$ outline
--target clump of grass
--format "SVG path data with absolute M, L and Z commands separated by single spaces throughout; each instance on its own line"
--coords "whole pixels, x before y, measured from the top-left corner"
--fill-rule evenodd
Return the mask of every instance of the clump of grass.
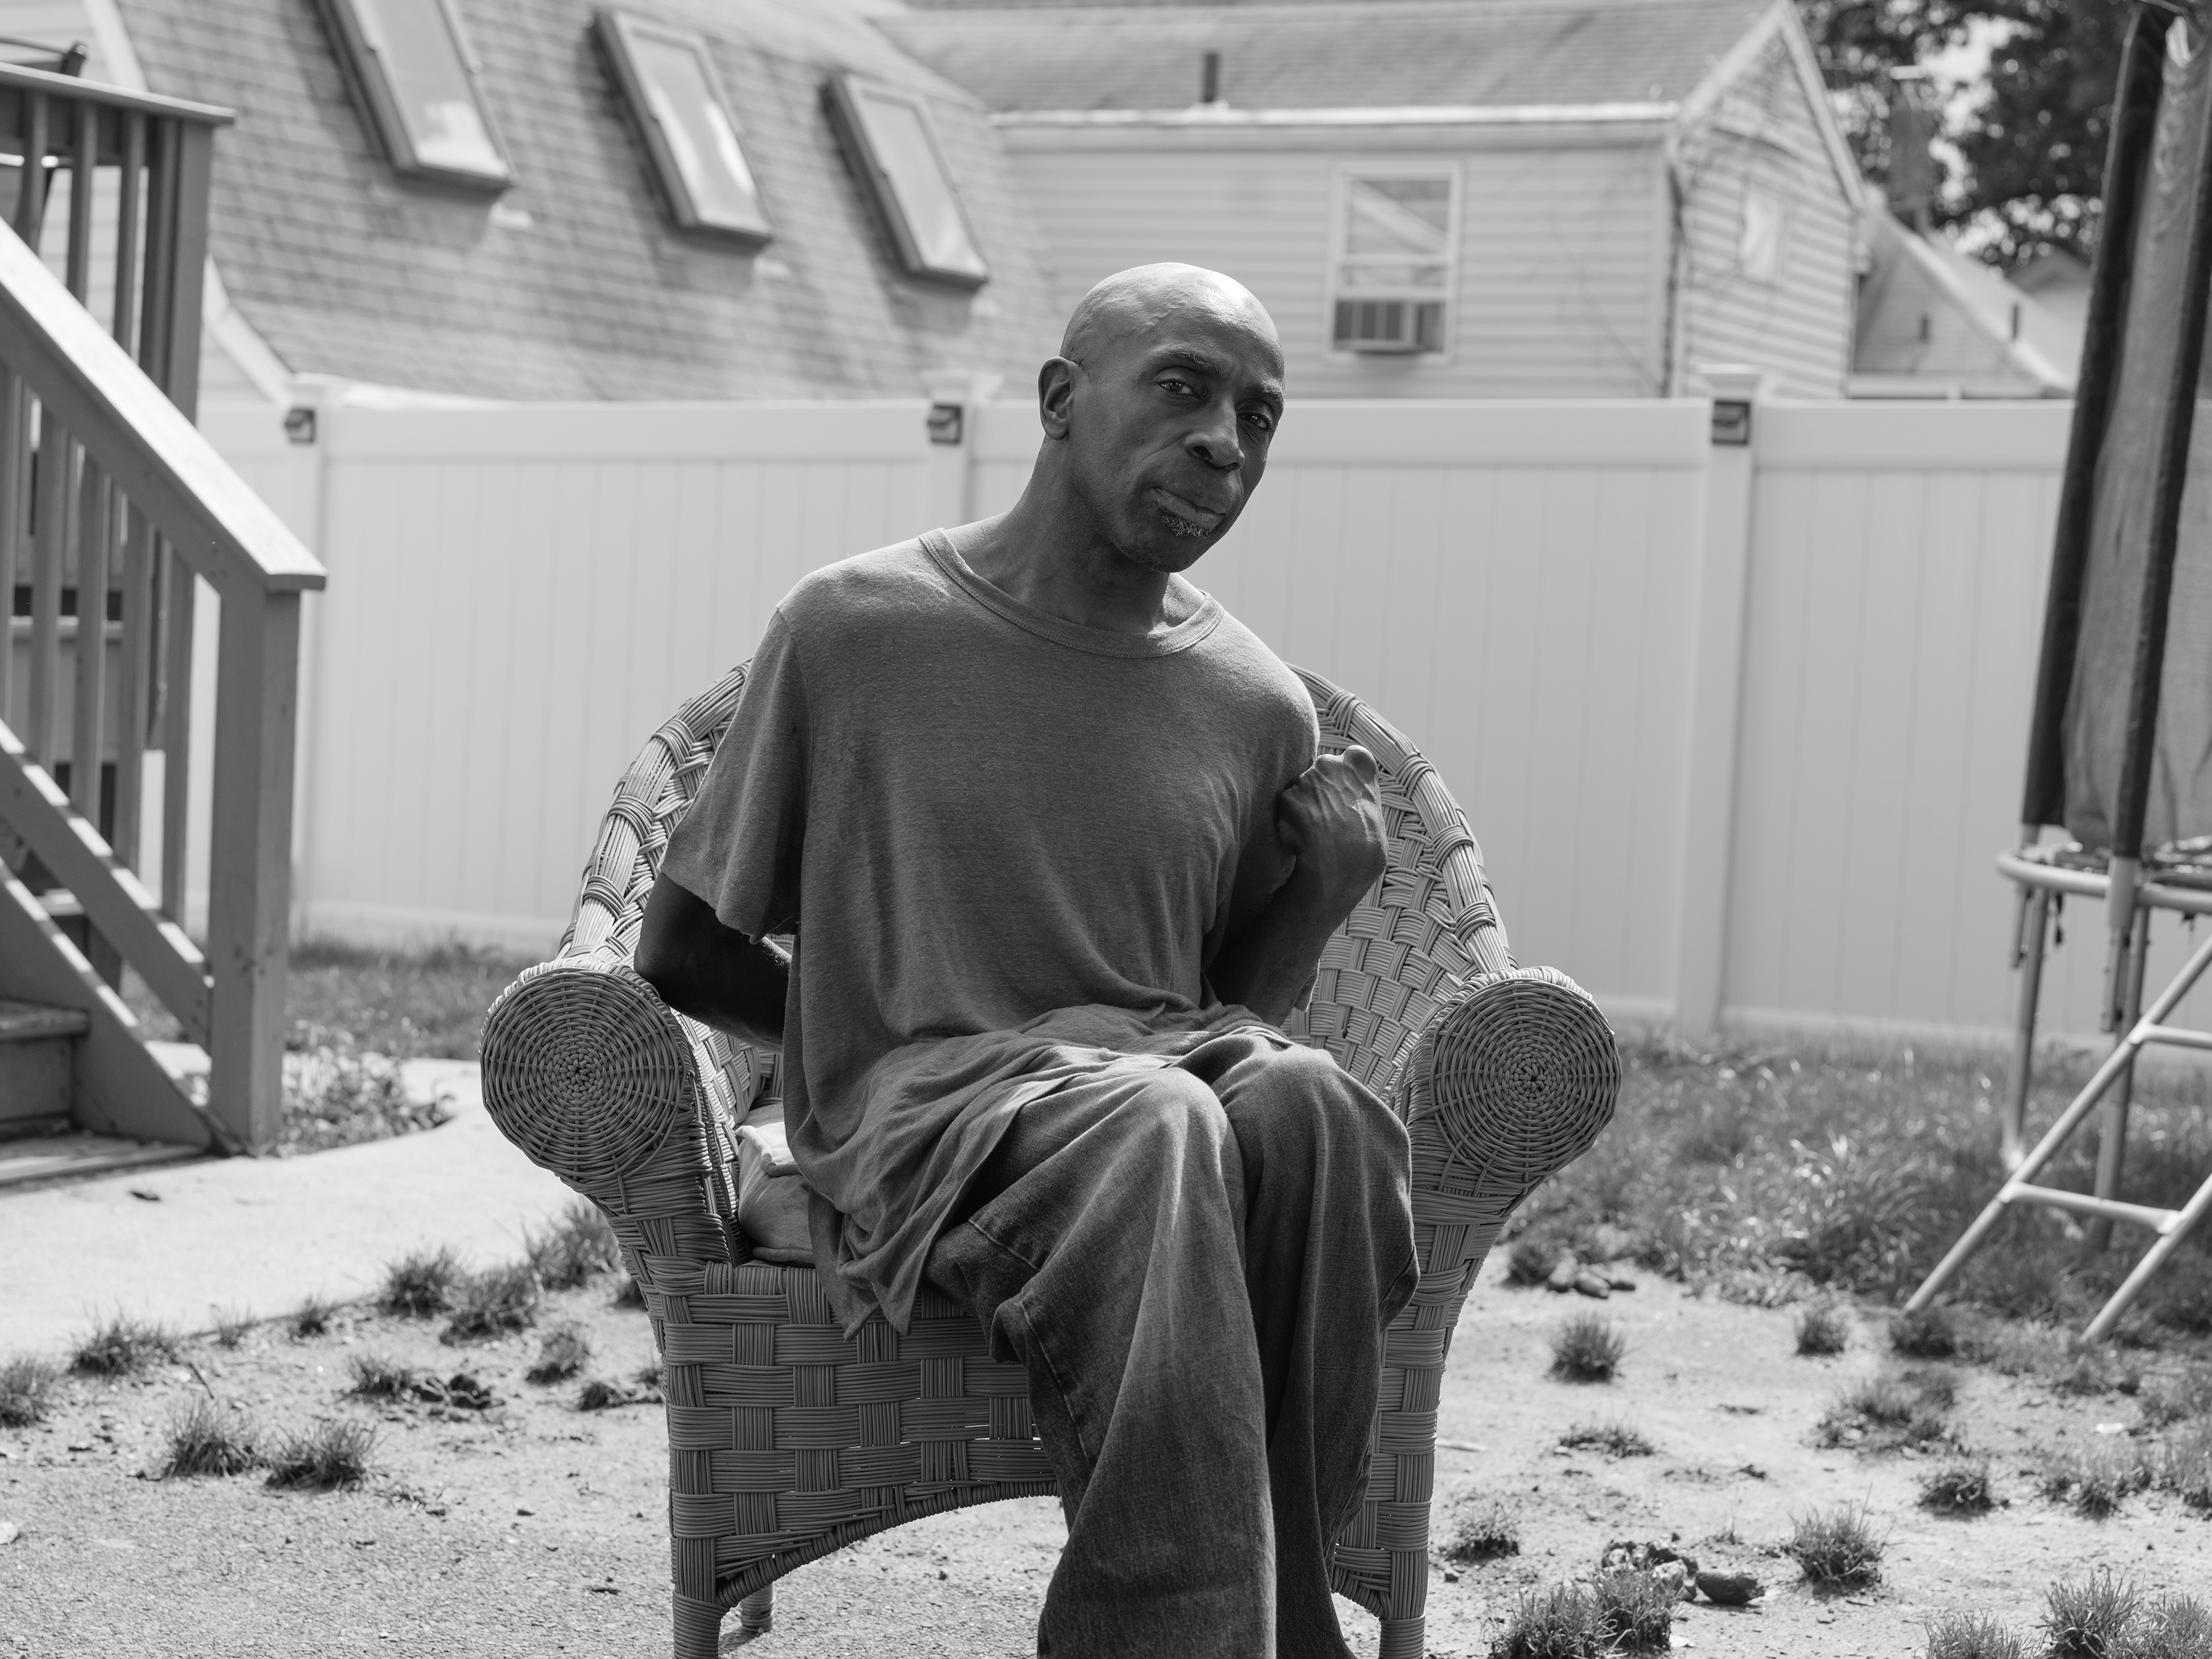
M 307 1340 L 327 1334 L 339 1305 L 334 1301 L 318 1293 L 306 1297 L 287 1320 L 288 1328 L 295 1340 Z
M 573 1200 L 541 1235 L 525 1232 L 525 1252 L 544 1288 L 554 1290 L 574 1289 L 598 1273 L 611 1271 L 621 1265 L 619 1248 L 611 1226 L 597 1206 L 584 1199 Z
M 1574 1425 L 1560 1437 L 1559 1444 L 1564 1448 L 1596 1449 L 1615 1458 L 1650 1455 L 1656 1449 L 1643 1433 L 1625 1421 L 1618 1420 L 1610 1423 L 1586 1422 Z
M 2140 1388 L 2140 1373 L 2134 1367 L 2119 1361 L 2101 1349 L 2084 1348 L 2075 1353 L 2071 1364 L 2052 1381 L 2057 1390 L 2072 1395 L 2101 1395 L 2113 1391 L 2133 1394 Z
M 104 1376 L 129 1376 L 177 1358 L 181 1347 L 176 1334 L 158 1322 L 139 1319 L 118 1311 L 96 1325 L 94 1330 L 79 1342 L 70 1357 L 70 1369 L 82 1374 Z
M 2124 1638 L 2126 1659 L 2198 1659 L 2212 1651 L 2212 1609 L 2195 1598 L 2178 1591 L 2161 1595 L 2141 1611 L 2137 1622 Z
M 1521 1546 L 1517 1516 L 1497 1498 L 1484 1498 L 1468 1503 L 1455 1511 L 1439 1552 L 1445 1560 L 1459 1565 L 1474 1565 L 1520 1553 Z
M 1579 1313 L 1566 1319 L 1553 1335 L 1551 1374 L 1571 1382 L 1589 1382 L 1610 1381 L 1615 1375 L 1627 1347 L 1624 1335 L 1615 1325 L 1594 1313 Z
M 1820 1444 L 1833 1446 L 1857 1446 L 1869 1450 L 1890 1450 L 1906 1446 L 1923 1447 L 1941 1443 L 1950 1436 L 1947 1413 L 1956 1398 L 1956 1380 L 1954 1375 L 1934 1367 L 1881 1372 L 1844 1386 L 1815 1431 Z
M 306 1430 L 288 1433 L 268 1455 L 268 1485 L 275 1487 L 305 1490 L 330 1490 L 356 1486 L 366 1477 L 375 1438 L 374 1428 L 367 1424 L 346 1419 L 322 1419 Z
M 1523 1593 L 1492 1653 L 1492 1659 L 1585 1659 L 1601 1651 L 1596 1598 L 1579 1585 L 1558 1585 L 1546 1590 Z
M 498 1265 L 464 1278 L 456 1291 L 443 1339 L 450 1342 L 476 1340 L 527 1328 L 534 1322 L 541 1296 L 541 1285 L 535 1268 L 528 1260 Z
M 617 1283 L 612 1300 L 612 1305 L 620 1308 L 646 1309 L 647 1304 L 643 1288 L 638 1280 L 625 1272 Z
M 1886 1544 L 1873 1530 L 1868 1511 L 1863 1504 L 1850 1503 L 1793 1517 L 1793 1533 L 1781 1552 L 1796 1562 L 1806 1580 L 1817 1589 L 1856 1589 L 1877 1582 Z
M 1838 1301 L 1825 1298 L 1805 1304 L 1796 1321 L 1796 1352 L 1802 1357 L 1828 1357 L 1844 1352 L 1849 1345 L 1851 1327 L 1848 1310 Z
M 1969 1515 L 1986 1513 L 1994 1504 L 1990 1465 L 1986 1459 L 1949 1459 L 1921 1478 L 1919 1488 L 1920 1506 L 1942 1514 Z
M 240 1305 L 210 1308 L 214 1337 L 218 1346 L 227 1350 L 234 1350 L 240 1347 L 258 1322 L 249 1310 Z
M 159 1469 L 161 1478 L 236 1475 L 258 1467 L 262 1460 L 256 1431 L 249 1418 L 208 1396 L 194 1394 L 173 1417 L 169 1424 Z
M 2048 1638 L 2050 1659 L 2122 1659 L 2124 1639 L 2142 1608 L 2142 1596 L 2131 1581 L 2103 1570 L 2076 1579 L 2061 1579 L 2047 1591 L 2043 1627 Z
M 2154 1483 L 2162 1490 L 2173 1492 L 2192 1509 L 2212 1512 L 2212 1418 L 2197 1419 L 2167 1439 L 2159 1449 L 2152 1470 Z
M 2021 1638 L 1989 1615 L 1954 1612 L 1945 1613 L 1929 1622 L 1924 1659 L 2026 1659 L 2026 1650 Z
M 565 1325 L 545 1334 L 537 1359 L 526 1373 L 528 1381 L 543 1384 L 563 1381 L 578 1374 L 589 1361 L 591 1355 L 590 1345 L 580 1330 L 572 1325 Z
M 386 1313 L 422 1319 L 447 1311 L 463 1275 L 459 1258 L 449 1246 L 434 1249 L 417 1249 L 386 1265 L 384 1280 L 377 1298 L 379 1307 Z
M 2143 1386 L 2139 1394 L 2139 1407 L 2143 1421 L 2151 1427 L 2163 1427 L 2174 1423 L 2212 1417 L 2212 1365 L 2191 1365 L 2177 1376 L 2153 1379 Z
M 1900 1313 L 1889 1324 L 1889 1338 L 1892 1348 L 1902 1357 L 1925 1359 L 1946 1359 L 1954 1357 L 1960 1350 L 1956 1329 L 1949 1314 L 1941 1307 L 1932 1306 L 1917 1311 Z
M 635 1397 L 619 1385 L 601 1378 L 592 1378 L 586 1382 L 580 1391 L 576 1407 L 580 1411 L 593 1412 L 614 1408 L 635 1402 Z
M 378 1354 L 361 1353 L 349 1357 L 349 1366 L 353 1380 L 347 1392 L 359 1398 L 393 1400 L 409 1397 L 416 1392 L 419 1378 L 414 1370 Z
M 2150 1471 L 2131 1444 L 2112 1438 L 2102 1438 L 2084 1449 L 2066 1450 L 2047 1465 L 2041 1482 L 2045 1497 L 2070 1499 L 2076 1510 L 2093 1519 L 2104 1519 L 2116 1511 L 2128 1496 L 2150 1485 Z
M 1546 1283 L 1562 1255 L 1558 1246 L 1548 1240 L 1525 1234 L 1513 1243 L 1507 1258 L 1507 1283 L 1525 1287 Z
M 1594 1585 L 1599 1644 L 1593 1652 L 1606 1655 L 1664 1649 L 1671 1645 L 1671 1626 L 1678 1595 L 1671 1585 L 1650 1573 L 1632 1570 L 1600 1574 Z
M 0 1363 L 0 1426 L 23 1427 L 42 1421 L 51 1409 L 62 1377 L 59 1368 L 52 1362 L 36 1356 L 17 1355 Z

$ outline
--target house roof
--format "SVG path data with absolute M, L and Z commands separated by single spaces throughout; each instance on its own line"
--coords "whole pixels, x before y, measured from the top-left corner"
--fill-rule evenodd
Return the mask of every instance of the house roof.
M 2073 393 L 2082 337 L 2078 321 L 2051 307 L 1938 236 L 1923 236 L 1882 210 L 1865 220 L 1870 265 L 1860 296 L 1853 364 L 1854 389 L 1861 394 L 1909 395 L 1916 384 L 1978 396 L 2060 397 Z
M 994 111 L 1181 108 L 1200 98 L 1203 53 L 1219 52 L 1222 100 L 1243 109 L 1645 105 L 1683 100 L 1765 11 L 1771 0 L 1296 0 L 1290 3 L 1217 3 L 1204 4 L 960 6 L 882 16 L 878 23 L 892 40 L 966 87 Z
M 587 34 L 590 0 L 469 0 L 467 23 L 518 182 L 495 203 L 396 178 L 347 88 L 314 0 L 119 0 L 149 88 L 235 107 L 240 119 L 216 143 L 210 241 L 230 300 L 291 369 L 464 396 L 538 399 L 907 396 L 942 374 L 968 369 L 1028 376 L 1060 332 L 1034 237 L 997 137 L 973 98 L 902 53 L 868 22 L 869 0 L 626 0 L 625 9 L 701 29 L 744 129 L 748 155 L 779 236 L 758 258 L 682 237 L 667 223 Z M 923 93 L 994 272 L 974 296 L 906 277 L 842 157 L 818 96 L 823 80 L 852 69 Z

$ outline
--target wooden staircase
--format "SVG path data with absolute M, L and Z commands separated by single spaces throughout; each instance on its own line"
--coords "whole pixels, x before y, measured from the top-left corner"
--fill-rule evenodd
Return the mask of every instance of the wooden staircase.
M 267 1147 L 279 1132 L 301 594 L 324 586 L 321 567 L 193 428 L 212 137 L 229 112 L 0 64 L 0 155 L 13 153 L 15 202 L 0 232 L 0 1141 L 19 1170 L 75 1156 L 78 1168 Z M 221 601 L 214 708 L 213 811 L 204 871 L 186 867 L 195 593 L 209 587 Z M 130 969 L 205 1056 L 204 1098 L 179 1084 L 118 992 Z M 62 275 L 41 260 L 39 244 L 59 180 L 67 179 Z M 156 889 L 135 871 L 142 819 L 162 826 Z M 185 893 L 206 894 L 205 948 L 183 930 Z M 112 270 L 94 271 L 94 244 L 113 251 Z

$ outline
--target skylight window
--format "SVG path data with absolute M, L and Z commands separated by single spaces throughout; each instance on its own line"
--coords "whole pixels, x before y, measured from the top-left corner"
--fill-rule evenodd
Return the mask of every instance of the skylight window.
M 824 96 L 857 173 L 866 181 L 906 270 L 912 276 L 978 288 L 989 280 L 990 273 L 922 102 L 916 94 L 851 76 L 840 76 L 828 82 Z
M 496 191 L 512 183 L 512 172 L 495 135 L 482 84 L 482 74 L 452 0 L 324 0 L 346 65 L 370 111 L 394 167 L 404 175 Z
M 612 11 L 601 11 L 595 18 L 596 33 L 649 155 L 664 197 L 679 228 L 731 237 L 754 247 L 765 244 L 775 234 L 739 142 L 739 128 L 717 77 L 703 36 Z

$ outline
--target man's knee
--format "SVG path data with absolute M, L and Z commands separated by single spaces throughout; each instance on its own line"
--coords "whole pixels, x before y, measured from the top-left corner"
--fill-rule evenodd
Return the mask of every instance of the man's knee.
M 1330 1147 L 1402 1158 L 1406 1135 L 1397 1119 L 1375 1095 L 1348 1075 L 1326 1051 L 1302 1045 L 1279 1047 L 1271 1044 L 1243 1060 L 1217 1083 L 1232 1129 L 1249 1158 L 1256 1155 L 1277 1169 L 1311 1164 Z

